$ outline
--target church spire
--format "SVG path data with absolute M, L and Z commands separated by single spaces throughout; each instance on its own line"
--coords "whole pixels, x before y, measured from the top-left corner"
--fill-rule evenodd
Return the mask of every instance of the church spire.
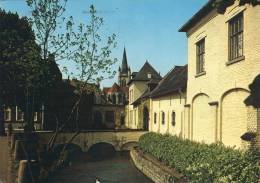
M 126 52 L 125 46 L 124 48 L 123 57 L 122 61 L 121 72 L 124 73 L 128 73 L 128 66 Z

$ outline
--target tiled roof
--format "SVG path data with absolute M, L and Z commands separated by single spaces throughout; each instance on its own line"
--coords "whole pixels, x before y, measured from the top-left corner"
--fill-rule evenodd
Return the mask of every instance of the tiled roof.
M 187 65 L 183 66 L 176 66 L 161 80 L 156 88 L 150 93 L 150 97 L 154 98 L 157 97 L 165 95 L 181 90 L 186 90 L 187 82 Z
M 133 81 L 150 81 L 152 79 L 161 79 L 161 77 L 159 73 L 147 62 L 149 61 L 146 61 L 146 62 L 140 70 L 135 76 L 135 77 L 130 80 L 128 84 L 129 84 Z M 148 78 L 148 74 L 151 74 L 151 78 Z
M 104 87 L 103 90 L 104 93 L 112 93 L 121 92 L 121 90 L 120 86 L 116 83 L 115 83 L 111 86 L 113 87 Z

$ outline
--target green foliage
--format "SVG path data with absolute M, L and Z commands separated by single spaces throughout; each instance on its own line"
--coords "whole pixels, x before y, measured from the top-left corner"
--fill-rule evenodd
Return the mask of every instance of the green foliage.
M 25 17 L 21 18 L 16 14 L 11 13 L 0 10 L 0 17 L 1 15 L 0 24 L 0 64 L 1 84 L 3 95 L 4 95 L 5 103 L 10 103 L 10 100 L 16 97 L 19 104 L 19 99 L 24 98 L 24 94 L 28 89 L 40 87 L 41 63 L 40 53 L 40 49 L 34 40 L 35 38 L 32 30 L 30 25 L 28 21 Z M 11 99 L 8 98 L 9 95 Z
M 139 141 L 139 146 L 143 151 L 151 154 L 160 160 L 175 168 L 177 170 L 183 173 L 191 182 L 202 183 L 206 182 L 223 183 L 229 182 L 258 183 L 260 182 L 260 153 L 248 151 L 244 152 L 226 147 L 220 144 L 203 144 L 187 140 L 181 139 L 175 136 L 157 134 L 155 133 L 149 133 L 142 136 Z

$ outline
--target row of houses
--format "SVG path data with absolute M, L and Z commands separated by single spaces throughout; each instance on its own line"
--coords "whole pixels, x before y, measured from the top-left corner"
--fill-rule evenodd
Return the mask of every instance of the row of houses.
M 196 141 L 208 143 L 212 143 L 221 142 L 229 146 L 235 146 L 239 148 L 245 148 L 250 144 L 254 144 L 260 146 L 260 115 L 253 107 L 245 105 L 244 100 L 249 96 L 250 92 L 248 86 L 260 72 L 260 10 L 259 1 L 255 0 L 226 0 L 222 1 L 210 0 L 186 23 L 181 27 L 180 32 L 185 32 L 188 40 L 188 65 L 182 66 L 175 66 L 163 79 L 154 68 L 147 62 L 143 66 L 128 83 L 129 89 L 129 104 L 125 107 L 126 117 L 126 126 L 134 129 L 143 128 L 154 132 L 171 134 Z M 247 133 L 257 134 L 256 138 L 251 139 L 250 143 L 240 138 Z

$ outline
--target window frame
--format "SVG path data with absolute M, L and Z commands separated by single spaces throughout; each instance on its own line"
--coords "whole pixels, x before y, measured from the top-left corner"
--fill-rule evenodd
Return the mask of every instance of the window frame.
M 228 63 L 233 63 L 244 59 L 244 16 L 243 12 L 241 12 L 228 21 Z M 239 45 L 240 47 L 240 40 L 241 42 L 241 50 L 240 50 Z M 241 40 L 239 39 L 240 37 L 241 35 Z M 240 56 L 240 52 L 241 51 L 242 52 Z
M 23 122 L 24 120 L 24 113 L 17 105 L 16 107 L 16 121 Z M 20 119 L 18 119 L 18 114 L 19 110 L 21 112 L 22 118 Z
M 9 122 L 12 120 L 12 111 L 10 107 L 5 107 L 4 110 L 4 121 Z M 10 112 L 9 113 L 8 117 L 10 118 L 6 118 L 6 112 Z
M 205 73 L 205 37 L 201 39 L 196 43 L 196 75 L 200 75 Z M 204 59 L 201 59 L 202 58 Z
M 38 121 L 38 112 L 34 112 L 34 118 L 33 116 L 34 122 L 36 122 Z

